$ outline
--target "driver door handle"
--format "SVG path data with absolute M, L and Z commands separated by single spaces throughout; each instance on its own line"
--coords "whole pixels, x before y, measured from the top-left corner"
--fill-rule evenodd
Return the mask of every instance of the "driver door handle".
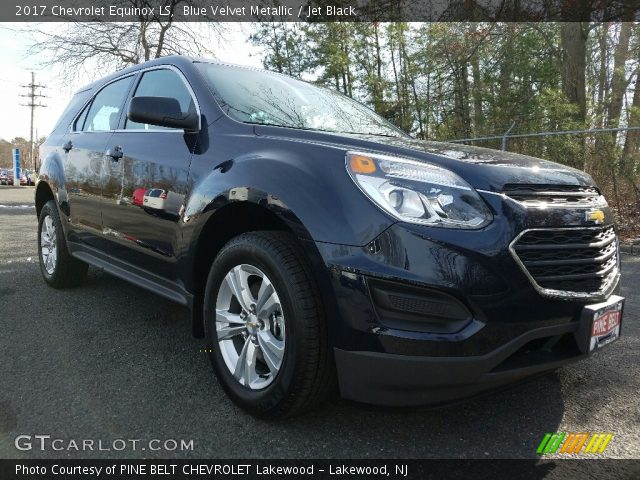
M 106 155 L 110 157 L 113 161 L 117 161 L 123 157 L 123 151 L 121 146 L 116 146 L 112 149 L 107 150 Z

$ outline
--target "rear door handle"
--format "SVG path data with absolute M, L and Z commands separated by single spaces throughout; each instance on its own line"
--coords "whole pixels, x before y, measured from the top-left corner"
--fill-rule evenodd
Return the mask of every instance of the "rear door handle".
M 62 147 L 63 150 L 68 153 L 73 147 L 73 145 L 71 141 L 70 140 L 66 142 Z
M 106 155 L 110 157 L 113 161 L 117 161 L 123 157 L 123 151 L 121 146 L 117 146 L 112 149 L 107 150 Z

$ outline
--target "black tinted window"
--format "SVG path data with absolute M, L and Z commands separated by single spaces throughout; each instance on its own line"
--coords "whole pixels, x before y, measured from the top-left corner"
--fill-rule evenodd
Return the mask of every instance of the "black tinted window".
M 136 89 L 134 97 L 171 97 L 177 99 L 180 105 L 183 115 L 195 111 L 195 105 L 189 91 L 181 78 L 175 71 L 167 69 L 162 69 L 158 70 L 152 70 L 144 73 Z M 161 129 L 164 127 L 152 126 L 127 120 L 125 129 Z
M 130 87 L 133 77 L 129 76 L 109 84 L 98 93 L 91 104 L 82 130 L 85 131 L 105 131 L 114 130 L 117 128 L 121 110 Z

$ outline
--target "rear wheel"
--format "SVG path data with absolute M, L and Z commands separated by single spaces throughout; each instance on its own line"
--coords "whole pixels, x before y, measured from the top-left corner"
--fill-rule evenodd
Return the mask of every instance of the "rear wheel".
M 237 404 L 253 414 L 265 417 L 291 416 L 312 408 L 325 399 L 333 384 L 333 366 L 327 342 L 326 323 L 319 295 L 308 262 L 293 236 L 283 232 L 254 232 L 241 235 L 230 241 L 221 251 L 212 266 L 207 283 L 204 308 L 205 326 L 213 367 L 224 389 Z
M 64 288 L 79 285 L 85 278 L 88 268 L 87 264 L 71 256 L 68 250 L 57 208 L 53 200 L 49 200 L 43 207 L 40 213 L 38 228 L 38 249 L 41 272 L 46 282 L 54 288 Z

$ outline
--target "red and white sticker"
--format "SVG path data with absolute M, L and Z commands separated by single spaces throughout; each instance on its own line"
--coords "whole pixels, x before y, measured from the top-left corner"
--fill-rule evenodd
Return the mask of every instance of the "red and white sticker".
M 619 337 L 621 317 L 621 310 L 617 308 L 604 311 L 600 314 L 595 316 L 592 325 L 590 348 L 592 350 L 599 348 L 610 343 Z

